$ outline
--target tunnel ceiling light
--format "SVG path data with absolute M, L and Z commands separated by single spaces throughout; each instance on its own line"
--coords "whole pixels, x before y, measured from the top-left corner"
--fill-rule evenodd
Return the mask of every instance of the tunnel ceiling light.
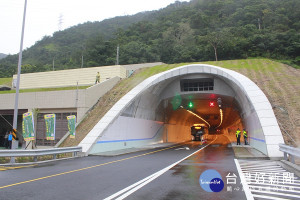
M 222 125 L 223 119 L 223 111 L 224 110 L 220 109 L 220 123 L 216 128 L 220 127 Z
M 196 117 L 200 119 L 207 124 L 210 129 L 210 124 L 205 120 L 201 117 L 195 113 L 189 110 L 186 110 L 185 108 L 185 110 Z M 182 106 L 179 107 L 184 108 Z
M 214 107 L 215 106 L 215 102 L 214 101 L 210 101 L 209 104 L 210 107 Z

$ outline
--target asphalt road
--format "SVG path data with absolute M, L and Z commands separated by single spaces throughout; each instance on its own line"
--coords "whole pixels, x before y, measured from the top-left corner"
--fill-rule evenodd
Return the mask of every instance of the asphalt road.
M 0 172 L 0 200 L 9 200 L 16 199 L 20 200 L 27 199 L 51 200 L 56 199 L 73 200 L 92 199 L 113 199 L 117 198 L 134 199 L 215 199 L 246 199 L 234 160 L 233 149 L 227 146 L 229 142 L 225 136 L 219 136 L 207 144 L 201 145 L 200 142 L 191 142 L 169 147 L 153 149 L 145 151 L 112 157 L 92 156 L 70 160 L 60 161 L 49 165 L 3 171 Z M 200 176 L 207 170 L 214 170 L 219 173 L 224 184 L 223 190 L 219 192 L 209 192 L 204 190 L 199 183 Z M 232 177 L 233 173 L 237 176 L 235 179 L 225 177 L 228 175 Z

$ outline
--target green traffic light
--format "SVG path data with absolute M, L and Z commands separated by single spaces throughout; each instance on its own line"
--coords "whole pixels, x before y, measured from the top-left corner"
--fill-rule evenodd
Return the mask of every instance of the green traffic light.
M 189 108 L 193 108 L 194 105 L 193 102 L 189 102 L 188 106 Z

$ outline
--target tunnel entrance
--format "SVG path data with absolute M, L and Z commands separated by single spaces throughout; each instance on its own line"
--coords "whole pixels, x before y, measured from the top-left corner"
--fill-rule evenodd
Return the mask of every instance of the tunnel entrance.
M 83 147 L 83 152 L 90 154 L 106 151 L 135 147 L 156 143 L 170 141 L 180 142 L 183 140 L 190 138 L 190 128 L 193 123 L 198 122 L 199 117 L 187 113 L 188 110 L 200 116 L 211 125 L 211 133 L 220 128 L 225 134 L 231 131 L 235 131 L 237 126 L 241 129 L 244 126 L 250 135 L 249 140 L 252 147 L 271 157 L 279 157 L 283 155 L 279 150 L 279 143 L 284 143 L 282 135 L 270 103 L 264 94 L 255 83 L 246 77 L 234 71 L 215 66 L 202 64 L 193 64 L 172 69 L 153 76 L 147 79 L 141 83 L 123 97 L 113 107 L 95 126 L 82 141 L 79 145 Z M 209 106 L 212 100 L 216 101 L 219 97 L 222 101 L 222 115 L 215 101 L 215 106 Z M 186 109 L 192 101 L 192 108 Z M 221 121 L 221 114 L 223 117 Z

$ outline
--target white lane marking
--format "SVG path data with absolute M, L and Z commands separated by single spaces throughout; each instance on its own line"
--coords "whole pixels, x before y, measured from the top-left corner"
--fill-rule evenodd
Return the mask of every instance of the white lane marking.
M 259 198 L 267 199 L 276 200 L 289 200 L 291 199 L 280 198 L 272 196 L 258 195 L 253 194 L 254 197 Z
M 180 150 L 185 149 L 186 150 L 190 150 L 189 147 L 180 147 L 182 148 L 178 148 L 174 150 Z
M 243 160 L 238 161 L 241 162 L 241 165 L 249 165 L 253 164 L 251 165 L 256 164 L 262 164 L 263 161 L 267 161 L 268 162 L 264 162 L 263 165 L 268 164 L 277 164 L 277 162 L 276 161 L 266 160 L 251 160 L 251 163 L 248 162 L 250 161 Z
M 276 163 L 272 164 L 248 164 L 240 165 L 242 168 L 247 167 L 255 167 L 253 166 L 257 167 L 261 167 L 270 166 L 271 167 L 272 166 L 276 166 L 277 165 L 278 167 L 278 164 L 274 164 Z
M 246 167 L 248 168 L 244 167 L 240 167 L 243 169 L 283 169 L 283 168 L 279 166 L 275 166 L 263 167 L 256 167 L 252 166 L 254 167 Z
M 236 165 L 241 181 L 241 182 L 243 186 L 244 190 L 247 200 L 254 200 L 253 196 L 250 190 L 245 178 L 240 166 L 238 160 L 236 159 L 234 159 Z
M 268 178 L 268 175 L 276 177 L 276 183 L 270 183 L 260 182 L 259 179 L 255 179 L 251 176 L 246 179 L 250 190 L 253 195 L 253 197 L 261 199 L 277 199 L 279 200 L 287 198 L 300 199 L 300 192 L 299 188 L 300 182 L 298 176 L 290 176 L 294 179 L 289 183 L 286 179 L 286 174 L 294 174 L 289 172 L 283 168 L 277 163 L 277 164 L 268 165 L 268 161 L 262 164 L 257 161 L 240 161 L 243 163 L 242 170 L 243 173 L 247 173 L 262 174 Z M 271 180 L 266 180 L 269 181 Z
M 279 183 L 277 183 L 283 185 L 281 184 L 290 185 L 300 186 L 300 185 L 299 181 L 292 180 L 294 181 L 290 182 L 284 181 L 286 180 L 282 177 L 276 177 L 276 179 L 277 179 Z M 248 185 L 251 184 L 261 184 L 257 181 L 259 181 L 259 179 L 249 178 L 246 179 L 248 182 L 247 181 Z
M 286 196 L 295 198 L 300 199 L 299 195 L 295 195 L 284 193 L 276 192 L 262 191 L 254 190 L 250 190 L 254 193 L 264 193 L 269 194 L 282 196 Z
M 258 192 L 262 191 L 269 192 L 268 190 L 274 189 L 270 186 L 269 187 L 261 186 L 257 186 L 251 185 L 249 186 L 251 191 L 255 192 L 256 191 L 260 191 Z M 294 190 L 288 190 L 288 191 L 285 189 L 280 188 L 276 188 L 276 190 L 281 191 L 292 193 L 300 193 L 300 191 Z M 265 189 L 267 190 L 261 190 L 251 189 L 252 188 Z M 299 197 L 300 199 L 300 196 L 298 196 Z
M 294 179 L 290 182 L 292 183 L 290 183 L 287 181 L 286 180 L 285 176 L 281 175 L 276 175 L 275 178 L 279 181 L 285 184 L 292 184 L 299 185 L 300 185 L 300 180 L 296 180 L 293 178 Z M 253 178 L 248 178 L 247 176 L 247 180 L 259 180 L 259 177 L 255 178 L 257 179 Z M 270 175 L 270 176 L 273 175 L 275 174 L 270 174 L 266 173 L 264 174 L 265 176 Z M 258 175 L 260 175 L 259 172 Z M 271 179 L 266 179 L 269 180 Z
M 259 172 L 263 173 L 267 170 L 256 170 L 246 169 L 242 169 L 243 172 Z M 268 170 L 268 172 L 272 173 L 279 172 L 283 173 L 288 171 L 281 169 L 283 170 Z
M 133 193 L 144 186 L 157 178 L 163 174 L 167 171 L 175 166 L 181 162 L 197 153 L 205 148 L 215 141 L 218 138 L 216 137 L 213 141 L 205 146 L 189 155 L 178 161 L 155 173 L 133 184 L 114 194 L 104 199 L 105 200 L 110 200 L 115 198 L 118 197 L 116 200 L 121 200 L 125 198 Z M 121 196 L 119 195 L 124 194 Z
M 249 187 L 258 185 L 269 186 L 278 187 L 282 187 L 283 185 L 278 184 L 260 183 L 252 182 L 250 183 L 248 182 L 248 185 Z M 294 189 L 300 189 L 300 188 L 299 186 L 295 186 L 295 184 L 291 183 L 287 184 L 289 183 L 285 183 L 284 186 Z M 251 180 L 249 179 L 248 179 L 246 180 L 249 181 Z M 255 179 L 251 179 L 252 180 L 256 181 Z

